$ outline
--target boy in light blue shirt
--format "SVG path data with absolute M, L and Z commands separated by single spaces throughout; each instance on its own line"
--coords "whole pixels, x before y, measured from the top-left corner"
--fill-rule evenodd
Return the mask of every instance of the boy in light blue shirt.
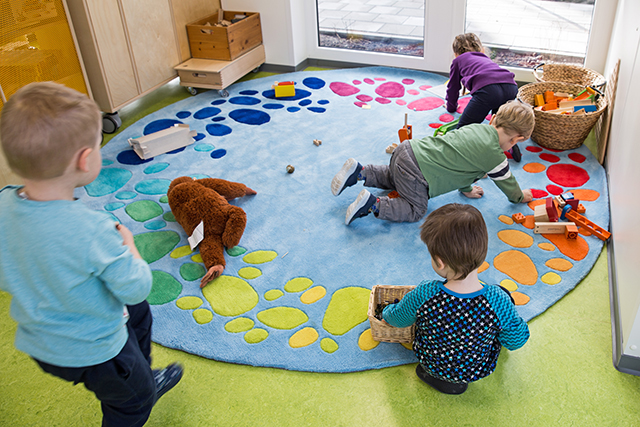
M 83 383 L 102 402 L 103 426 L 140 426 L 145 423 L 157 399 L 176 384 L 182 376 L 182 368 L 176 363 L 162 370 L 152 371 L 150 353 L 152 316 L 146 299 L 151 289 L 152 279 L 150 269 L 136 248 L 132 233 L 121 224 L 115 224 L 110 214 L 91 210 L 73 197 L 74 189 L 89 184 L 98 176 L 101 168 L 101 114 L 94 102 L 79 92 L 52 82 L 31 83 L 16 92 L 3 108 L 0 124 L 2 149 L 12 170 L 24 179 L 24 186 L 9 186 L 0 190 L 0 288 L 12 295 L 11 315 L 18 324 L 15 340 L 16 348 L 28 354 L 47 372 L 74 383 Z

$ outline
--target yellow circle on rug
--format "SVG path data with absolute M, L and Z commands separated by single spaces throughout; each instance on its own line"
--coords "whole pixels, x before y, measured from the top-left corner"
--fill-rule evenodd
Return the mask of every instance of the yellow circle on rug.
M 192 253 L 192 251 L 190 248 L 190 246 L 186 245 L 187 246 L 182 246 L 175 249 L 171 252 L 170 257 L 175 259 L 183 257 Z
M 368 351 L 378 346 L 379 342 L 374 340 L 371 333 L 371 329 L 366 329 L 360 336 L 358 342 L 360 349 L 364 351 Z
M 306 327 L 295 333 L 290 337 L 289 341 L 289 345 L 293 348 L 299 348 L 307 346 L 313 343 L 318 340 L 319 334 L 315 329 L 310 327 Z
M 500 221 L 508 225 L 512 225 L 514 222 L 512 218 L 506 215 L 500 215 L 498 218 Z
M 301 295 L 300 299 L 302 303 L 307 304 L 311 304 L 316 302 L 322 298 L 326 295 L 326 289 L 321 286 L 317 286 L 308 290 Z
M 549 285 L 555 285 L 561 282 L 561 276 L 554 272 L 548 272 L 541 277 L 541 281 Z
M 500 285 L 509 291 L 512 292 L 516 291 L 518 289 L 518 285 L 513 281 L 509 279 L 505 279 L 500 282 Z

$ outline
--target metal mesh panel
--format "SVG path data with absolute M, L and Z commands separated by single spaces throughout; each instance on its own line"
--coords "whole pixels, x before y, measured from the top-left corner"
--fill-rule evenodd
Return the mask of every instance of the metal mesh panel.
M 8 100 L 20 87 L 35 81 L 55 81 L 84 93 L 88 94 L 82 70 L 63 4 L 63 0 L 0 0 L 0 97 L 2 101 Z M 1 111 L 4 102 L 0 102 Z

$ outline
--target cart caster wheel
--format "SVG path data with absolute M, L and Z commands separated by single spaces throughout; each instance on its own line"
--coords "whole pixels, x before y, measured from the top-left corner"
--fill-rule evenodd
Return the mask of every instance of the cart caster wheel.
M 252 70 L 252 73 L 256 73 L 259 72 L 260 68 L 260 66 L 257 67 Z
M 218 91 L 218 92 L 221 97 L 225 98 L 229 96 L 229 92 L 225 89 L 222 89 Z
M 190 87 L 188 87 L 186 88 L 189 93 L 194 96 L 198 93 L 196 88 Z
M 117 112 L 113 113 L 106 113 L 103 115 L 102 122 L 103 127 L 102 132 L 108 134 L 112 134 L 116 132 L 122 124 L 122 122 Z

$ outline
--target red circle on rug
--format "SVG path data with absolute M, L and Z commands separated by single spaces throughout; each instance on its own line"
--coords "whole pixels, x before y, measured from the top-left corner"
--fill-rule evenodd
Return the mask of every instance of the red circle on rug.
M 570 164 L 555 164 L 548 167 L 547 172 L 546 172 L 549 179 L 556 184 L 567 187 L 579 187 L 586 183 L 590 178 L 588 173 L 583 168 Z
M 563 193 L 563 189 L 560 187 L 553 185 L 547 185 L 547 187 L 546 188 L 549 193 L 553 195 L 559 195 Z
M 538 199 L 547 197 L 549 193 L 543 190 L 537 189 L 531 189 L 532 194 L 533 198 Z
M 439 120 L 445 123 L 448 123 L 454 120 L 454 116 L 450 114 L 446 113 L 447 114 L 442 114 L 439 118 Z
M 378 103 L 383 104 L 387 104 L 391 103 L 391 100 L 385 98 L 379 97 L 375 99 Z
M 549 153 L 541 153 L 539 156 L 541 159 L 550 162 L 555 163 L 559 161 L 561 159 L 557 156 Z
M 525 148 L 527 149 L 525 150 L 536 153 L 542 151 L 542 148 L 534 146 L 529 146 Z
M 374 99 L 370 96 L 365 94 L 361 94 L 355 97 L 362 102 L 368 102 Z
M 570 153 L 568 156 L 570 159 L 578 163 L 582 163 L 586 160 L 586 156 L 583 155 L 579 153 Z
M 438 128 L 442 126 L 442 124 L 440 123 L 432 123 L 428 125 L 432 128 Z

